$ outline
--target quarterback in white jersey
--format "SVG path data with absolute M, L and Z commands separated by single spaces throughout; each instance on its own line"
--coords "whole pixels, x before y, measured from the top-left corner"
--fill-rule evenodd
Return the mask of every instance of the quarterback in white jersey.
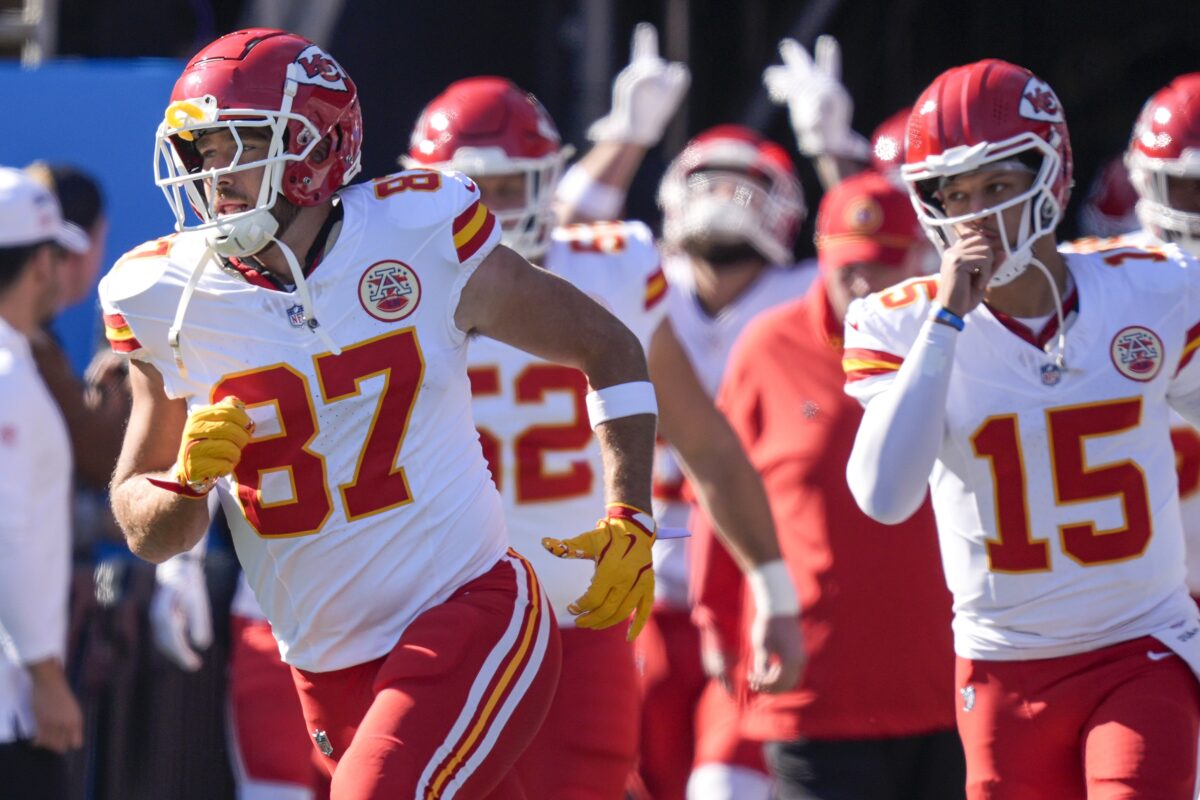
M 759 569 L 779 556 L 761 485 L 725 422 L 682 359 L 671 328 L 662 323 L 668 289 L 651 231 L 639 222 L 610 222 L 557 226 L 551 204 L 559 172 L 568 155 L 548 114 L 534 97 L 502 78 L 480 77 L 455 82 L 427 105 L 413 131 L 405 165 L 460 170 L 470 175 L 499 219 L 504 242 L 591 296 L 626 323 L 647 349 L 662 412 L 662 434 L 678 444 L 702 485 L 701 494 L 747 556 L 748 568 Z M 599 454 L 585 415 L 586 378 L 577 370 L 533 357 L 481 336 L 471 342 L 469 360 L 479 436 L 502 496 L 514 542 L 533 549 L 546 531 L 570 522 L 584 526 L 601 491 Z M 632 646 L 606 632 L 575 630 L 576 591 L 565 572 L 546 581 L 547 592 L 563 627 L 563 668 L 559 691 L 544 725 L 516 767 L 532 797 L 574 798 L 620 796 L 637 757 L 639 697 Z M 763 684 L 766 691 L 794 680 L 799 665 L 790 649 L 796 627 L 787 609 L 765 596 L 762 613 L 776 633 L 754 642 L 757 649 L 778 662 L 777 675 Z M 538 572 L 546 576 L 556 565 L 543 563 Z
M 157 177 L 182 231 L 131 252 L 103 280 L 101 291 L 110 342 L 133 359 L 131 421 L 112 487 L 112 507 L 134 553 L 158 562 L 193 546 L 208 524 L 204 496 L 216 485 L 249 583 L 268 617 L 299 689 L 306 724 L 338 796 L 525 796 L 512 766 L 542 722 L 557 681 L 560 641 L 550 608 L 528 562 L 509 548 L 500 504 L 473 426 L 466 361 L 468 335 L 482 333 L 583 370 L 592 388 L 588 412 L 604 450 L 608 514 L 589 534 L 546 544 L 571 557 L 596 560 L 592 584 L 576 606 L 580 626 L 610 627 L 638 613 L 631 635 L 650 611 L 654 525 L 627 510 L 649 502 L 655 402 L 639 342 L 618 320 L 582 293 L 499 245 L 499 225 L 468 178 L 423 169 L 346 187 L 360 167 L 361 117 L 354 83 L 331 56 L 303 38 L 277 30 L 251 29 L 221 37 L 190 60 L 173 92 L 157 137 Z M 185 225 L 189 205 L 200 224 Z
M 1175 248 L 1147 250 L 1119 246 L 1088 254 L 1061 250 L 1077 289 L 1068 297 L 1066 374 L 1042 369 L 1046 362 L 1005 316 L 981 305 L 958 338 L 946 400 L 944 435 L 930 479 L 947 577 L 955 597 L 956 650 L 962 657 L 986 659 L 1031 659 L 1068 655 L 1162 630 L 1185 614 L 1190 604 L 1182 590 L 1183 553 L 1173 451 L 1168 447 L 1168 404 L 1180 404 L 1194 416 L 1200 408 L 1200 365 L 1190 367 L 1192 350 L 1200 340 L 1200 267 Z M 856 304 L 846 332 L 847 392 L 866 403 L 888 389 L 921 333 L 937 293 L 937 278 L 917 278 Z M 1060 530 L 1058 540 L 1043 532 Z
M 1053 237 L 1071 188 L 1071 150 L 1063 111 L 1050 86 L 1022 67 L 991 59 L 947 70 L 923 92 L 910 116 L 904 177 L 924 229 L 943 252 L 939 276 L 907 282 L 854 304 L 845 323 L 847 391 L 866 405 L 847 470 L 848 485 L 864 512 L 886 523 L 906 519 L 931 487 L 946 580 L 953 594 L 959 729 L 966 755 L 968 798 L 1152 797 L 1192 799 L 1200 721 L 1200 617 L 1184 586 L 1184 548 L 1168 410 L 1200 421 L 1200 369 L 1192 359 L 1200 339 L 1200 264 L 1177 248 L 1058 248 Z

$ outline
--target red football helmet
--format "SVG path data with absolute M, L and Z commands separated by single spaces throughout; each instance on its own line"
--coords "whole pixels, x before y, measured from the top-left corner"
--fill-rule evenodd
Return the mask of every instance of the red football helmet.
M 1142 224 L 1163 241 L 1175 241 L 1194 255 L 1200 255 L 1200 213 L 1172 207 L 1168 195 L 1168 180 L 1173 177 L 1200 178 L 1200 72 L 1178 76 L 1168 85 L 1154 94 L 1144 106 L 1135 125 L 1125 158 L 1131 181 L 1138 195 L 1137 214 Z
M 538 100 L 509 81 L 498 77 L 475 77 L 454 82 L 424 108 L 412 133 L 408 154 L 399 160 L 405 167 L 460 171 L 471 177 L 514 174 L 525 174 L 526 201 L 519 209 L 492 209 L 502 226 L 502 242 L 527 258 L 537 258 L 545 251 L 555 222 L 551 204 L 560 173 L 574 149 L 563 145 L 556 126 Z
M 214 248 L 223 255 L 249 256 L 269 243 L 278 228 L 270 211 L 280 194 L 298 206 L 313 206 L 328 200 L 336 190 L 350 181 L 361 168 L 362 119 L 356 87 L 341 66 L 318 46 L 299 36 L 279 30 L 251 29 L 227 34 L 207 46 L 191 59 L 176 83 L 156 137 L 155 177 L 175 215 L 177 230 L 207 229 Z M 218 218 L 215 209 L 216 197 L 205 188 L 222 175 L 265 166 L 263 179 L 255 208 Z M 195 144 L 200 134 L 216 129 L 229 130 L 239 147 L 237 157 L 225 168 L 204 170 Z M 242 162 L 240 129 L 261 128 L 271 139 L 264 158 Z M 202 222 L 195 226 L 185 226 L 184 195 Z M 318 160 L 314 152 L 323 140 L 330 145 Z
M 782 264 L 791 262 L 795 237 L 806 213 L 803 196 L 791 159 L 783 148 L 741 125 L 720 125 L 697 135 L 671 163 L 660 184 L 658 202 L 664 213 L 663 234 L 668 245 L 681 248 L 688 239 L 700 236 L 732 243 L 746 242 L 770 262 Z
M 940 250 L 957 239 L 952 226 L 995 214 L 1008 256 L 997 269 L 989 285 L 996 286 L 1006 284 L 1024 272 L 1030 262 L 1032 245 L 1038 238 L 1053 231 L 1060 222 L 1069 197 L 1073 166 L 1068 132 L 1061 104 L 1050 86 L 1028 70 L 1000 60 L 990 59 L 951 69 L 938 76 L 916 101 L 908 122 L 906 164 L 900 169 L 924 229 Z M 999 166 L 1030 170 L 1035 176 L 1030 189 L 1003 203 L 973 213 L 947 218 L 938 195 L 942 180 L 951 176 Z M 1024 203 L 1015 245 L 1010 245 L 1004 229 L 1002 210 Z
M 870 162 L 872 169 L 897 183 L 900 183 L 899 171 L 905 160 L 905 139 L 911 107 L 903 107 L 877 126 L 871 137 Z
M 1138 194 L 1131 183 L 1127 170 L 1120 156 L 1114 156 L 1106 160 L 1090 185 L 1079 210 L 1079 225 L 1081 233 L 1087 236 L 1112 237 L 1138 230 L 1139 222 L 1135 209 L 1138 199 Z

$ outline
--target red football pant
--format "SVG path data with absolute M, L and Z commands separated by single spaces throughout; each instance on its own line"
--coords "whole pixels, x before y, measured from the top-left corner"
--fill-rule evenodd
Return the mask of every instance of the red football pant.
M 738 699 L 730 695 L 718 681 L 710 679 L 706 684 L 696 711 L 696 739 L 695 767 L 713 764 L 722 764 L 758 773 L 766 777 L 769 773 L 764 756 L 762 742 L 749 740 L 742 737 L 740 730 L 740 708 Z
M 333 800 L 377 798 L 484 798 L 523 800 L 526 796 L 512 768 L 521 752 L 529 745 L 548 711 L 557 684 L 561 659 L 559 634 L 552 611 L 529 564 L 511 550 L 490 571 L 460 587 L 447 601 L 421 614 L 410 624 L 391 653 L 368 663 L 328 673 L 311 673 L 293 669 L 308 729 L 325 731 L 334 753 L 323 760 L 333 775 L 331 793 Z
M 657 800 L 684 800 L 693 760 L 695 736 L 694 717 L 698 700 L 707 679 L 701 666 L 699 636 L 688 612 L 658 605 L 635 643 L 642 695 L 641 734 L 635 796 Z
M 517 773 L 530 800 L 612 800 L 622 797 L 625 784 L 636 762 L 639 696 L 632 644 L 625 640 L 626 626 L 620 625 L 602 630 L 562 628 L 562 669 L 558 686 L 549 714 L 533 741 L 517 761 Z
M 265 797 L 280 797 L 279 784 L 293 787 L 294 797 L 320 797 L 328 795 L 328 775 L 319 762 L 319 754 L 305 730 L 305 721 L 290 668 L 282 660 L 268 621 L 232 615 L 231 620 L 231 649 L 229 671 L 231 750 L 234 755 L 233 769 L 238 786 L 238 796 L 243 800 L 252 800 L 261 793 Z
M 1159 800 L 1193 800 L 1198 735 L 1200 731 L 1200 685 L 1186 663 L 1153 637 L 1144 637 L 1086 653 L 1060 658 L 1012 662 L 957 660 L 956 683 L 962 693 L 956 717 L 967 761 L 967 792 L 970 800 L 1125 800 L 1132 797 Z

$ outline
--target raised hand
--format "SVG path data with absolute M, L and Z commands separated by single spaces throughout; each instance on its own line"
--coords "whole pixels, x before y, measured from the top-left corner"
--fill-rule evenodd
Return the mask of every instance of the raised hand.
M 853 100 L 841 80 L 841 50 L 836 38 L 824 34 L 815 43 L 815 60 L 803 46 L 793 39 L 783 39 L 778 46 L 783 64 L 767 67 L 763 74 L 764 83 L 773 102 L 787 105 L 791 124 L 801 153 L 810 157 L 828 155 L 866 161 L 869 156 L 869 143 L 864 137 L 852 130 Z
M 612 107 L 608 114 L 593 123 L 588 130 L 588 137 L 593 141 L 621 141 L 649 148 L 658 143 L 667 125 L 673 117 L 690 85 L 690 71 L 684 63 L 665 61 L 659 54 L 658 35 L 654 26 L 648 23 L 639 23 L 633 32 L 630 63 L 615 77 L 612 89 Z

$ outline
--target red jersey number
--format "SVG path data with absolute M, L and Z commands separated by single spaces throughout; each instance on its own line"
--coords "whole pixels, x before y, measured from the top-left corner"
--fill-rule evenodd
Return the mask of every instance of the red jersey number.
M 1143 400 L 1132 398 L 1045 410 L 1053 485 L 1057 504 L 1063 506 L 1105 499 L 1119 500 L 1124 516 L 1122 527 L 1100 531 L 1092 520 L 1061 525 L 1058 532 L 1062 550 L 1069 558 L 1086 567 L 1141 557 L 1152 537 L 1152 522 L 1146 478 L 1141 468 L 1131 460 L 1095 465 L 1086 463 L 1086 444 L 1089 439 L 1127 432 L 1139 426 Z M 1048 539 L 1033 539 L 1028 505 L 1026 472 L 1018 421 L 1014 414 L 989 417 L 970 438 L 976 457 L 988 460 L 992 475 L 997 537 L 986 542 L 991 571 L 1013 573 L 1043 571 L 1052 568 Z
M 519 404 L 542 403 L 550 392 L 566 392 L 571 397 L 574 411 L 567 423 L 531 425 L 516 436 L 511 443 L 516 469 L 514 490 L 517 503 L 548 502 L 589 494 L 595 479 L 594 471 L 585 451 L 593 440 L 585 400 L 587 389 L 586 377 L 577 369 L 554 364 L 536 363 L 524 368 L 513 383 L 515 402 Z M 502 490 L 506 478 L 502 473 L 504 443 L 492 432 L 483 427 L 478 427 L 481 444 L 496 486 Z M 480 366 L 469 369 L 473 394 L 478 397 L 502 394 L 498 367 Z M 577 453 L 564 470 L 552 471 L 547 468 L 546 457 L 551 452 Z
M 213 403 L 231 395 L 241 398 L 248 407 L 274 405 L 277 432 L 255 435 L 245 447 L 234 475 L 240 500 L 247 520 L 261 536 L 298 536 L 318 533 L 333 512 L 324 456 L 309 448 L 320 429 L 314 398 L 306 377 L 284 363 L 224 377 L 213 389 Z M 384 383 L 352 477 L 338 486 L 349 521 L 412 502 L 403 467 L 395 465 L 425 370 L 415 331 L 410 328 L 389 333 L 345 348 L 339 356 L 327 353 L 313 357 L 322 401 L 330 405 L 359 394 L 361 380 L 382 375 Z M 282 473 L 292 488 L 288 499 L 264 501 L 261 486 L 270 473 Z

